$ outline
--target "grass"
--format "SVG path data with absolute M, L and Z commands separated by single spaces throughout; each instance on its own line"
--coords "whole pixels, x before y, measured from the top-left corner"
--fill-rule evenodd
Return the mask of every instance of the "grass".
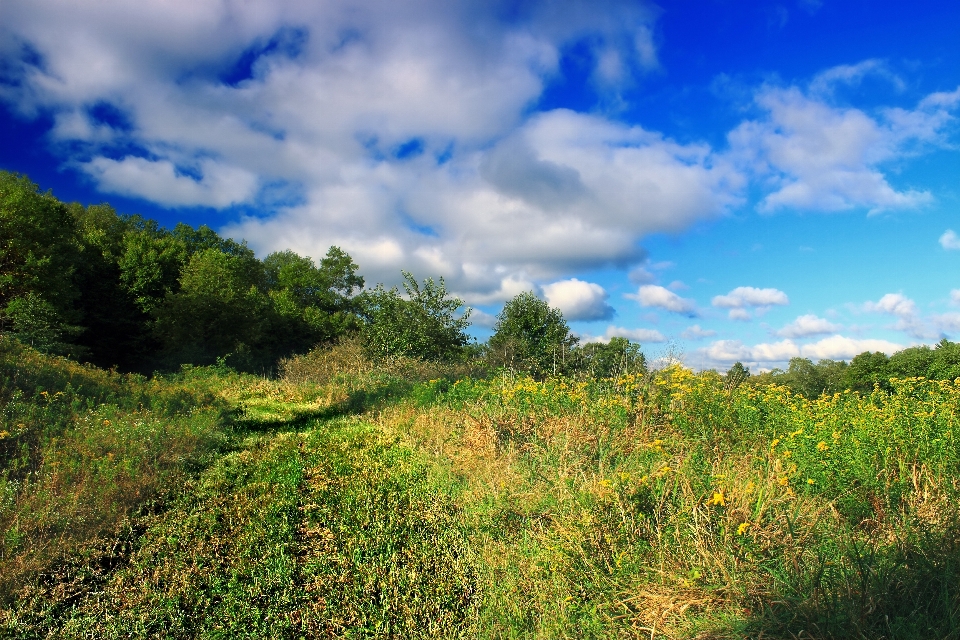
M 7 637 L 103 637 L 798 638 L 960 638 L 960 451 L 956 437 L 960 384 L 916 379 L 896 381 L 893 393 L 840 394 L 811 401 L 774 386 L 730 388 L 719 376 L 671 367 L 655 374 L 604 381 L 535 380 L 511 375 L 470 378 L 462 371 L 400 362 L 377 368 L 350 345 L 285 364 L 286 379 L 266 380 L 211 368 L 150 380 L 87 369 L 3 343 L 5 358 L 3 466 L 0 634 Z

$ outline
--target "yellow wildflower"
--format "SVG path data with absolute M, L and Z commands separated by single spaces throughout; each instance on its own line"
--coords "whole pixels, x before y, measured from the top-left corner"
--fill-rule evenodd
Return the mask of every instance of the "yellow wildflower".
M 820 441 L 817 446 L 817 449 L 822 452 L 826 451 L 830 448 L 829 447 L 824 441 Z
M 747 530 L 750 528 L 751 524 L 748 522 L 744 522 L 739 525 L 737 529 L 737 535 L 741 536 L 746 534 Z
M 725 499 L 722 490 L 716 490 L 713 494 L 711 498 L 707 501 L 707 505 L 725 506 Z

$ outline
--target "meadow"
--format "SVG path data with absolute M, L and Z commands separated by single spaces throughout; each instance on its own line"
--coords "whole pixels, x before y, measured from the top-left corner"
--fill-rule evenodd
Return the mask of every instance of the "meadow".
M 909 378 L 869 393 L 847 392 L 807 399 L 775 384 L 753 384 L 672 365 L 653 372 L 609 378 L 546 378 L 397 359 L 374 364 L 355 342 L 288 360 L 276 380 L 234 372 L 222 364 L 152 378 L 114 373 L 38 353 L 0 337 L 2 423 L 0 431 L 0 636 L 15 638 L 72 637 L 265 638 L 960 638 L 960 452 L 957 437 L 960 382 Z

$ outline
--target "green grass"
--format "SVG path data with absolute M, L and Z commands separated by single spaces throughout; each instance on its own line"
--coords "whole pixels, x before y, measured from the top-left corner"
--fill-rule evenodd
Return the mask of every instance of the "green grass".
M 265 380 L 212 367 L 152 380 L 101 372 L 21 351 L 29 357 L 4 360 L 4 444 L 0 637 L 339 638 L 960 638 L 960 449 L 956 437 L 960 384 L 919 380 L 896 381 L 894 393 L 844 394 L 810 401 L 777 387 L 725 387 L 720 377 L 672 368 L 648 378 L 630 376 L 614 381 L 533 380 L 512 376 L 472 379 L 404 363 L 380 370 L 348 354 L 349 369 L 310 374 L 340 355 L 313 355 L 289 380 Z

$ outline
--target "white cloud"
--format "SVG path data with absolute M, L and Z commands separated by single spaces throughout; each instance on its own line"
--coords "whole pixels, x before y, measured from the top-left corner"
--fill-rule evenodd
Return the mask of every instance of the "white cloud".
M 713 330 L 706 329 L 702 329 L 699 325 L 695 324 L 685 330 L 681 334 L 682 339 L 695 340 L 714 336 L 717 332 Z
M 765 87 L 756 94 L 756 104 L 766 113 L 763 118 L 742 123 L 729 134 L 732 154 L 771 191 L 761 200 L 760 209 L 767 212 L 787 208 L 827 211 L 841 211 L 863 206 L 872 212 L 915 208 L 932 202 L 931 193 L 907 188 L 899 190 L 890 185 L 881 169 L 883 163 L 910 155 L 924 146 L 947 145 L 946 130 L 958 101 L 952 93 L 932 94 L 918 103 L 915 109 L 886 109 L 873 116 L 859 109 L 834 106 L 820 96 L 839 82 L 854 83 L 869 73 L 884 75 L 896 84 L 899 80 L 880 63 L 869 60 L 856 65 L 846 65 L 826 70 L 813 79 L 809 93 L 797 87 Z
M 498 320 L 497 316 L 474 308 L 469 318 L 471 324 L 485 328 L 493 328 Z
M 218 208 L 226 207 L 249 199 L 256 193 L 258 180 L 254 174 L 239 168 L 227 166 L 212 160 L 204 160 L 198 163 L 201 174 L 199 180 L 179 172 L 173 163 L 165 160 L 151 161 L 144 158 L 128 156 L 119 161 L 99 156 L 82 165 L 83 170 L 97 181 L 101 189 L 120 194 L 142 197 L 161 204 L 174 207 L 203 205 Z
M 960 305 L 960 289 L 953 289 L 950 293 L 951 303 L 956 305 Z
M 883 61 L 875 59 L 868 59 L 855 64 L 839 65 L 816 74 L 809 84 L 810 91 L 815 94 L 831 94 L 838 84 L 857 85 L 861 83 L 864 78 L 871 75 L 881 77 L 889 81 L 899 90 L 905 89 L 905 84 L 902 79 L 892 72 Z
M 67 166 L 81 168 L 103 190 L 174 206 L 226 207 L 261 202 L 266 189 L 288 189 L 276 200 L 297 205 L 274 205 L 223 228 L 224 234 L 246 238 L 259 253 L 288 248 L 319 259 L 333 243 L 352 254 L 370 281 L 396 282 L 400 268 L 443 277 L 470 304 L 494 303 L 589 268 L 641 263 L 638 241 L 650 233 L 678 231 L 742 204 L 751 176 L 771 192 L 764 205 L 769 208 L 807 202 L 814 208 L 914 206 L 929 196 L 890 187 L 877 167 L 913 143 L 938 144 L 960 93 L 933 93 L 911 110 L 889 110 L 877 118 L 828 106 L 798 90 L 763 88 L 756 101 L 766 115 L 731 132 L 732 152 L 719 152 L 705 142 L 682 142 L 611 117 L 562 110 L 530 113 L 547 84 L 557 77 L 561 53 L 574 42 L 591 48 L 589 75 L 601 94 L 612 97 L 660 64 L 654 35 L 660 10 L 652 3 L 615 0 L 598 4 L 584 0 L 521 3 L 510 21 L 503 21 L 497 3 L 444 1 L 328 0 L 318 3 L 283 0 L 267 3 L 162 1 L 77 3 L 61 0 L 4 3 L 0 40 L 4 74 L 0 99 L 25 118 L 48 113 L 55 123 L 50 137 Z M 122 115 L 123 124 L 94 117 L 93 105 L 107 105 Z M 654 265 L 644 265 L 632 275 L 637 284 L 652 284 Z M 679 298 L 662 302 L 692 315 L 696 306 Z M 834 78 L 860 73 L 837 68 Z
M 737 321 L 744 321 L 744 322 L 752 320 L 753 318 L 752 314 L 746 309 L 740 308 L 732 308 L 728 313 L 729 319 Z
M 610 325 L 602 335 L 596 335 L 584 334 L 580 335 L 581 343 L 585 344 L 592 343 L 609 343 L 610 339 L 614 337 L 621 337 L 641 344 L 658 343 L 666 342 L 667 338 L 660 332 L 656 330 L 643 328 L 634 328 L 632 329 Z
M 869 312 L 883 313 L 903 318 L 911 317 L 917 315 L 917 309 L 914 301 L 899 293 L 888 293 L 881 297 L 879 301 L 875 302 L 868 302 L 864 304 L 864 309 Z
M 789 305 L 789 299 L 785 293 L 774 288 L 737 287 L 725 295 L 715 296 L 712 300 L 713 306 L 724 308 L 764 307 L 775 305 Z
M 943 330 L 938 326 L 937 322 L 921 318 L 914 301 L 899 293 L 889 293 L 880 298 L 877 302 L 868 301 L 863 305 L 863 309 L 868 312 L 885 314 L 895 316 L 898 321 L 890 327 L 896 330 L 905 332 L 915 338 L 924 340 L 939 339 L 943 337 Z
M 600 285 L 583 281 L 575 278 L 542 286 L 544 295 L 549 305 L 560 310 L 567 321 L 582 321 L 605 320 L 609 319 L 614 315 L 615 311 L 606 301 L 609 295 Z
M 841 326 L 819 317 L 813 314 L 806 314 L 796 318 L 793 322 L 785 326 L 776 332 L 776 335 L 787 338 L 796 338 L 836 332 L 842 328 Z
M 696 304 L 692 299 L 682 298 L 670 290 L 658 285 L 642 285 L 636 294 L 626 294 L 625 297 L 635 300 L 645 307 L 661 308 L 671 312 L 686 315 L 692 317 L 698 315 Z
M 942 247 L 947 250 L 956 250 L 960 249 L 960 237 L 952 230 L 948 230 L 943 233 L 939 239 L 939 242 Z
M 641 344 L 650 343 L 661 343 L 666 341 L 666 337 L 660 332 L 654 329 L 640 328 L 629 329 L 610 325 L 606 330 L 603 336 L 597 340 L 604 342 L 608 342 L 612 337 L 622 337 Z
M 748 345 L 736 340 L 719 340 L 696 353 L 708 366 L 733 364 L 736 360 L 755 367 L 770 366 L 784 366 L 791 358 L 800 357 L 817 361 L 821 359 L 848 360 L 865 351 L 880 351 L 891 354 L 904 348 L 903 345 L 884 340 L 850 338 L 838 334 L 807 344 L 799 344 L 788 338 L 779 342 Z

